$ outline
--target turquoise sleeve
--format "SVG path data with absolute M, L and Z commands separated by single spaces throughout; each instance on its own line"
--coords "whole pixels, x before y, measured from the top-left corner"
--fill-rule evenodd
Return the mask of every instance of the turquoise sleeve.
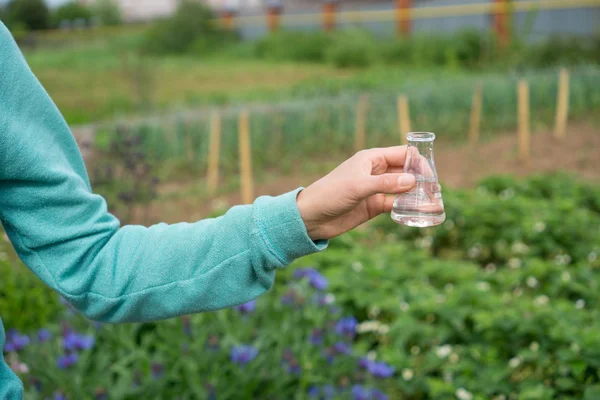
M 261 197 L 252 205 L 234 207 L 222 217 L 193 223 L 159 224 L 148 228 L 141 226 L 120 226 L 119 220 L 108 212 L 104 199 L 92 192 L 83 161 L 68 127 L 58 110 L 31 71 L 6 28 L 0 22 L 0 219 L 21 259 L 40 278 L 91 319 L 109 322 L 153 320 L 226 307 L 247 302 L 268 290 L 273 284 L 275 271 L 297 258 L 323 249 L 327 243 L 310 241 L 296 204 L 297 190 L 278 197 Z

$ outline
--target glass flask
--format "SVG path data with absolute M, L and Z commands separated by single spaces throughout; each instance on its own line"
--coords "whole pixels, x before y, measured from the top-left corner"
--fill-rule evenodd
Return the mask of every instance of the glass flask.
M 429 227 L 441 224 L 446 219 L 441 190 L 435 165 L 433 146 L 436 134 L 428 132 L 412 132 L 407 134 L 408 143 L 407 152 L 404 168 L 404 173 L 413 174 L 417 180 L 413 189 L 408 192 L 397 195 L 395 199 L 391 213 L 391 219 L 400 224 L 415 227 Z

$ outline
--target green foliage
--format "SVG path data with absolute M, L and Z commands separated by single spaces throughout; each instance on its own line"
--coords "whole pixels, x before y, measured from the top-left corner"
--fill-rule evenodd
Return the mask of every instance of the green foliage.
M 374 38 L 366 32 L 358 30 L 352 30 L 348 31 L 344 31 L 336 36 L 327 52 L 327 59 L 334 65 L 339 68 L 358 67 L 367 67 L 373 63 L 378 55 L 376 52 L 376 43 Z
M 122 19 L 121 11 L 118 4 L 115 0 L 96 0 L 92 5 L 91 9 L 94 17 L 97 17 L 101 24 L 107 26 L 112 26 L 119 25 L 123 22 Z
M 116 398 L 205 398 L 215 394 L 219 398 L 305 398 L 310 387 L 330 384 L 342 398 L 348 398 L 352 384 L 381 388 L 390 398 L 425 399 L 433 398 L 514 399 L 597 398 L 600 386 L 600 247 L 597 236 L 599 187 L 560 176 L 534 177 L 523 181 L 502 175 L 484 180 L 475 190 L 444 192 L 448 220 L 438 228 L 423 230 L 388 224 L 389 216 L 381 217 L 374 226 L 354 231 L 332 241 L 328 250 L 298 261 L 296 267 L 312 265 L 330 281 L 326 292 L 315 291 L 308 282 L 281 270 L 273 291 L 256 300 L 256 311 L 226 310 L 148 324 L 90 326 L 78 316 L 56 310 L 56 304 L 40 303 L 30 293 L 40 286 L 27 270 L 13 280 L 12 275 L 22 267 L 11 258 L 4 260 L 2 275 L 21 285 L 17 288 L 0 281 L 0 299 L 23 299 L 23 308 L 1 307 L 7 329 L 17 327 L 31 333 L 43 325 L 23 324 L 21 315 L 36 315 L 48 308 L 56 319 L 47 326 L 55 337 L 47 343 L 34 343 L 8 358 L 28 364 L 30 372 L 24 376 L 27 398 L 43 398 L 59 391 L 71 398 L 86 398 L 102 392 Z M 73 328 L 96 336 L 95 348 L 80 353 L 78 363 L 63 371 L 55 367 L 57 358 L 63 354 L 61 333 Z M 393 378 L 375 379 L 360 367 L 358 359 L 367 354 L 396 368 Z M 258 357 L 243 367 L 229 361 L 232 346 L 248 343 L 258 349 Z M 359 320 L 355 338 L 337 335 L 334 326 L 340 317 L 351 315 Z M 328 362 L 331 346 L 341 341 L 351 345 L 351 355 L 337 354 Z M 315 331 L 323 336 L 323 345 L 310 343 Z M 560 219 L 571 226 L 563 230 L 553 219 Z M 299 367 L 299 373 L 290 372 L 290 364 Z M 585 213 L 588 223 L 578 216 Z M 497 231 L 490 236 L 484 229 Z
M 13 25 L 24 27 L 29 30 L 38 30 L 48 28 L 49 24 L 49 12 L 48 8 L 43 0 L 12 0 L 6 7 L 6 14 L 8 25 L 11 29 Z
M 173 16 L 164 20 L 156 22 L 148 32 L 142 45 L 142 49 L 146 52 L 154 54 L 181 54 L 186 53 L 205 54 L 213 51 L 233 40 L 234 35 L 224 31 L 214 23 L 214 15 L 209 8 L 197 2 L 189 1 L 182 1 Z
M 58 7 L 52 14 L 52 25 L 56 27 L 60 26 L 61 22 L 66 21 L 73 22 L 77 20 L 82 20 L 87 23 L 91 20 L 92 16 L 92 11 L 87 7 L 79 3 L 73 1 L 73 2 L 66 3 Z
M 254 45 L 254 54 L 260 58 L 301 62 L 324 62 L 326 59 L 326 53 L 332 42 L 332 36 L 326 33 L 313 33 L 289 31 L 278 31 L 258 40 Z

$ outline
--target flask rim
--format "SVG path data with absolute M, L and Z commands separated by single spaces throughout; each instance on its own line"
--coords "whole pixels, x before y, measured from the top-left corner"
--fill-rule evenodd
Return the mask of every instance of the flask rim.
M 430 132 L 411 132 L 406 135 L 408 141 L 425 142 L 433 141 L 434 140 L 436 136 L 434 133 Z

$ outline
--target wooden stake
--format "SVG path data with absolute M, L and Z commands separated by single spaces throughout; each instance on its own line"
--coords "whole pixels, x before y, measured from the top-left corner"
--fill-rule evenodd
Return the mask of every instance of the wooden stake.
M 323 5 L 323 9 L 322 13 L 323 17 L 323 29 L 327 32 L 333 31 L 335 29 L 336 21 L 336 17 L 337 5 L 335 1 L 326 1 Z
M 529 88 L 527 82 L 524 80 L 520 80 L 518 86 L 518 135 L 519 157 L 520 160 L 525 161 L 529 160 L 530 154 L 530 127 L 529 122 L 530 115 L 529 92 Z
M 220 147 L 221 125 L 221 118 L 219 112 L 215 111 L 211 117 L 210 132 L 209 157 L 208 158 L 208 189 L 210 194 L 214 194 L 217 188 L 219 177 L 219 167 Z
M 478 83 L 473 94 L 471 114 L 470 118 L 469 141 L 470 144 L 473 148 L 477 145 L 479 138 L 481 115 L 482 105 L 482 84 Z
M 355 144 L 355 151 L 359 151 L 365 148 L 366 136 L 366 120 L 368 103 L 368 99 L 367 95 L 361 95 L 361 96 L 357 105 L 356 118 Z
M 240 115 L 239 124 L 239 146 L 240 162 L 241 184 L 241 199 L 243 204 L 250 204 L 254 200 L 253 187 L 253 182 L 251 156 L 250 133 L 249 118 L 249 114 L 247 110 L 243 110 Z
M 397 33 L 403 36 L 409 36 L 411 29 L 411 14 L 412 0 L 396 0 L 396 27 Z
M 399 126 L 399 130 L 402 144 L 407 144 L 407 140 L 406 136 L 411 130 L 410 118 L 409 109 L 408 99 L 406 95 L 402 95 L 398 97 L 398 106 Z
M 562 139 L 566 136 L 567 123 L 568 121 L 569 101 L 569 82 L 570 80 L 568 71 L 564 68 L 560 70 L 559 81 L 557 105 L 555 125 L 555 137 Z

